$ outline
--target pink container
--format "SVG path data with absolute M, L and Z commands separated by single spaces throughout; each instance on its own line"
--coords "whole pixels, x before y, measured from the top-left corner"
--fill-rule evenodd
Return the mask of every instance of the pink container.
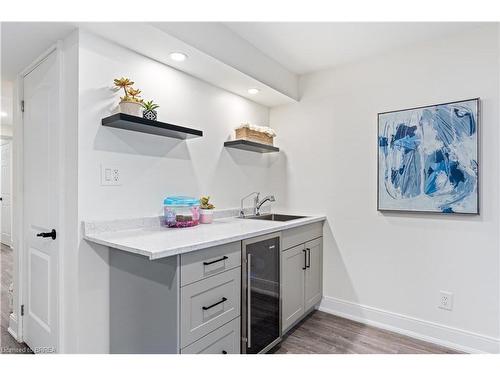
M 209 224 L 213 222 L 213 209 L 200 209 L 200 223 L 205 224 Z

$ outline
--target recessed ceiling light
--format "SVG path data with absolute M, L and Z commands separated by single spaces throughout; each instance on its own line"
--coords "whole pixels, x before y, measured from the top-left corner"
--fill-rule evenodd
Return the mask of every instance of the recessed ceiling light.
M 2 116 L 0 117 L 7 117 L 8 115 L 6 112 L 2 111 L 0 115 Z
M 182 61 L 186 60 L 188 56 L 185 54 L 181 52 L 171 52 L 169 56 L 172 60 L 177 61 Z
M 256 88 L 250 88 L 249 90 L 248 88 L 248 93 L 252 95 L 254 95 L 258 93 L 259 93 L 260 90 Z

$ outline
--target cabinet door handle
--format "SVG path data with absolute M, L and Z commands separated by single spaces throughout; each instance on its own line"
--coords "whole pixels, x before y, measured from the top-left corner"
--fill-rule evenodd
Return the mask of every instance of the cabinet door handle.
M 223 297 L 220 301 L 213 304 L 209 306 L 203 306 L 202 309 L 204 310 L 208 310 L 228 300 L 226 299 L 228 298 Z
M 302 267 L 302 270 L 306 270 L 307 266 L 307 250 L 305 249 L 301 250 L 304 252 L 304 267 Z
M 222 354 L 227 354 L 227 351 L 226 350 L 222 350 Z
M 204 265 L 208 265 L 223 261 L 229 258 L 227 256 L 223 256 L 222 258 L 209 262 L 203 262 Z
M 311 250 L 310 248 L 306 248 L 306 249 L 308 253 L 308 259 L 307 263 L 306 268 L 310 268 L 311 264 Z

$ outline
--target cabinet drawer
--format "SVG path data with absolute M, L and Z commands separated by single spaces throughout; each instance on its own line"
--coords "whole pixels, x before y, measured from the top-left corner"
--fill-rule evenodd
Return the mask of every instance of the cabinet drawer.
M 231 243 L 181 255 L 181 286 L 189 284 L 223 272 L 241 265 L 241 241 Z
M 323 234 L 323 222 L 318 222 L 286 230 L 282 232 L 282 251 L 286 250 L 298 245 L 309 241 L 322 236 Z
M 239 317 L 235 319 L 212 332 L 195 342 L 181 350 L 181 354 L 240 354 L 240 319 Z
M 230 270 L 188 285 L 181 288 L 181 349 L 237 317 L 240 315 L 240 300 L 241 268 L 237 267 Z

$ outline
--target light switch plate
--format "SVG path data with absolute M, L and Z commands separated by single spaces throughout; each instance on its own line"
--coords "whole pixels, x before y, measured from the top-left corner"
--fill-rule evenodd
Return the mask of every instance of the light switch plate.
M 121 184 L 121 177 L 119 168 L 115 166 L 105 165 L 101 164 L 100 171 L 101 169 L 101 185 L 104 186 L 120 186 Z

